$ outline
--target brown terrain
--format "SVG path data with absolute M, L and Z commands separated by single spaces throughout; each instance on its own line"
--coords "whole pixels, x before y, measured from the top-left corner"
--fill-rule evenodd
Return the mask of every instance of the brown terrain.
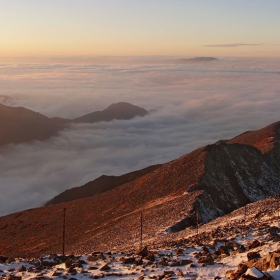
M 119 102 L 111 105 L 102 111 L 94 112 L 72 120 L 55 117 L 53 118 L 49 118 L 41 114 L 22 107 L 12 107 L 4 105 L 0 103 L 0 146 L 6 145 L 11 143 L 15 144 L 37 140 L 44 140 L 56 135 L 60 131 L 72 123 L 93 123 L 103 121 L 111 121 L 115 119 L 120 120 L 126 120 L 131 119 L 137 116 L 144 116 L 148 114 L 146 110 L 131 104 L 123 102 Z
M 66 253 L 89 253 L 93 251 L 131 248 L 139 246 L 140 213 L 143 213 L 143 236 L 145 244 L 176 239 L 180 233 L 195 224 L 195 215 L 197 211 L 200 223 L 205 223 L 251 202 L 259 200 L 279 192 L 279 154 L 280 126 L 278 122 L 263 129 L 245 133 L 229 141 L 217 143 L 200 148 L 173 161 L 169 162 L 134 180 L 102 193 L 93 196 L 11 214 L 0 218 L 0 255 L 15 256 L 37 256 L 44 253 L 61 253 L 62 243 L 62 231 L 63 211 L 66 207 Z
M 155 170 L 161 166 L 160 164 L 156 165 L 150 166 L 146 168 L 128 173 L 120 176 L 111 176 L 103 175 L 96 179 L 87 183 L 84 185 L 79 187 L 75 187 L 64 191 L 46 203 L 46 205 L 50 205 L 59 203 L 69 201 L 75 200 L 87 197 L 93 196 L 100 193 L 105 192 L 122 185 L 130 182 L 142 176 Z

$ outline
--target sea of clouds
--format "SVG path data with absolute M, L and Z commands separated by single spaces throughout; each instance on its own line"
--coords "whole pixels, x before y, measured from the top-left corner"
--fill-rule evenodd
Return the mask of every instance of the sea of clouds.
M 9 62 L 7 58 L 0 60 L 0 101 L 11 106 L 22 106 L 41 113 L 49 117 L 75 118 L 84 114 L 103 109 L 113 103 L 123 101 L 145 108 L 151 113 L 147 116 L 127 121 L 117 121 L 74 125 L 60 132 L 58 136 L 42 142 L 38 141 L 16 145 L 10 145 L 0 150 L 0 216 L 25 209 L 40 206 L 63 190 L 82 185 L 102 175 L 119 175 L 154 164 L 167 162 L 204 145 L 213 143 L 221 139 L 229 139 L 245 131 L 260 128 L 280 120 L 280 59 L 237 59 L 221 58 L 217 61 L 194 64 L 179 64 L 175 58 L 96 58 L 70 59 L 65 58 L 39 61 L 32 59 L 27 63 Z

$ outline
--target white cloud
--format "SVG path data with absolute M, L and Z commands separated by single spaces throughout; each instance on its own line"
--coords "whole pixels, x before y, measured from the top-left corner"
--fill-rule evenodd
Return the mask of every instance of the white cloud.
M 153 112 L 148 116 L 127 121 L 116 121 L 108 123 L 73 125 L 71 129 L 61 131 L 59 135 L 43 142 L 35 142 L 27 144 L 11 145 L 0 152 L 0 186 L 2 194 L 0 200 L 0 215 L 40 205 L 65 189 L 81 185 L 103 174 L 118 175 L 157 163 L 162 163 L 178 157 L 198 147 L 223 139 L 230 138 L 245 131 L 259 128 L 279 120 L 278 109 L 280 105 L 279 61 L 267 60 L 221 60 L 217 62 L 200 65 L 182 65 L 168 62 L 152 63 L 128 63 L 126 59 L 124 64 L 76 65 L 1 65 L 0 70 L 0 95 L 7 95 L 14 98 L 13 105 L 19 105 L 38 111 L 51 117 L 56 116 L 73 118 L 89 112 L 102 109 L 114 102 L 125 101 L 145 108 Z

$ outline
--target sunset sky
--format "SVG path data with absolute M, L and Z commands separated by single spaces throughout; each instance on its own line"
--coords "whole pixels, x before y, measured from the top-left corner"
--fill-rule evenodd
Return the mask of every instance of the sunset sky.
M 31 56 L 147 56 L 157 55 L 178 56 L 261 56 L 280 57 L 280 0 L 274 0 L 210 0 L 78 0 L 50 0 L 46 1 L 30 0 L 2 0 L 0 7 L 1 45 L 0 56 L 4 57 Z

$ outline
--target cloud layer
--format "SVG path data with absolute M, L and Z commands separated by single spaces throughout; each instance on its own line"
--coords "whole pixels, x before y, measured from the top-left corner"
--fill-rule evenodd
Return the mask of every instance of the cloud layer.
M 0 216 L 27 208 L 39 206 L 60 192 L 71 187 L 79 186 L 104 174 L 111 175 L 118 175 L 154 164 L 166 162 L 189 152 L 196 148 L 212 143 L 218 140 L 231 138 L 245 131 L 260 128 L 280 119 L 279 113 L 280 99 L 279 70 L 280 60 L 222 60 L 205 64 L 179 65 L 171 63 L 171 59 L 147 61 L 140 60 L 131 62 L 126 59 L 117 62 L 109 59 L 103 63 L 79 64 L 12 64 L 0 65 L 0 95 L 11 96 L 10 105 L 27 107 L 51 117 L 55 116 L 73 118 L 97 110 L 101 110 L 113 102 L 126 101 L 142 107 L 152 112 L 149 116 L 136 118 L 129 121 L 115 121 L 108 123 L 74 125 L 47 141 L 16 145 L 11 145 L 0 151 L 0 188 L 2 194 L 0 200 Z

